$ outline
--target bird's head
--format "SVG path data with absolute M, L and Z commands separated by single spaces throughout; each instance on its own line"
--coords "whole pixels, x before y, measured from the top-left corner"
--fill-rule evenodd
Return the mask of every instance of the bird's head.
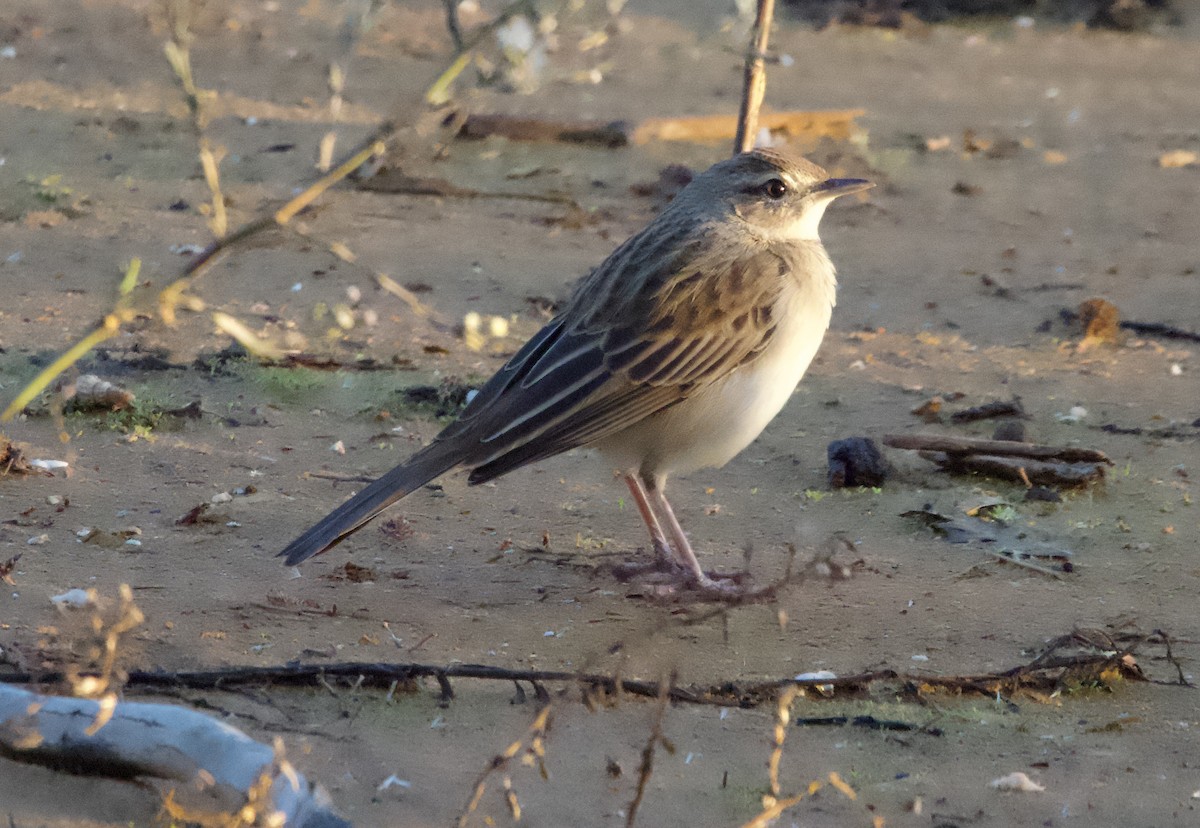
M 837 197 L 862 191 L 875 185 L 865 179 L 830 178 L 824 169 L 799 156 L 764 148 L 740 154 L 716 164 L 696 177 L 678 196 L 679 208 L 700 211 L 711 215 L 715 209 L 718 218 L 736 217 L 754 234 L 768 240 L 791 241 L 818 241 L 818 225 L 828 205 Z

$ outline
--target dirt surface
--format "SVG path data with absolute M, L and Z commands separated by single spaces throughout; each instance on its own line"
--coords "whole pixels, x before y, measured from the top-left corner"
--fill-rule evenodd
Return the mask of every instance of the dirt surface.
M 129 583 L 147 621 L 120 649 L 125 668 L 183 669 L 357 661 L 583 670 L 712 687 L 828 670 L 842 676 L 884 668 L 942 676 L 994 672 L 1030 662 L 1049 640 L 1082 626 L 1126 641 L 1163 629 L 1188 681 L 1194 672 L 1200 524 L 1193 501 L 1200 395 L 1194 342 L 1127 333 L 1119 344 L 1087 343 L 1059 315 L 1093 296 L 1112 301 L 1125 319 L 1196 329 L 1200 295 L 1195 213 L 1200 166 L 1159 166 L 1164 152 L 1200 152 L 1200 29 L 1185 26 L 1127 35 L 997 21 L 908 32 L 780 24 L 772 45 L 789 59 L 771 66 L 766 103 L 776 109 L 865 109 L 863 139 L 814 151 L 833 172 L 876 177 L 868 199 L 831 208 L 822 232 L 842 280 L 833 328 L 802 386 L 760 439 L 725 468 L 674 480 L 670 491 L 707 567 L 750 570 L 759 585 L 781 577 L 793 543 L 803 563 L 843 536 L 834 558 L 852 577 L 789 584 L 775 601 L 702 618 L 712 607 L 654 601 L 612 576 L 612 565 L 648 555 L 638 518 L 604 463 L 577 451 L 476 489 L 452 474 L 393 508 L 389 532 L 373 527 L 293 573 L 273 553 L 360 484 L 312 475 L 376 476 L 437 432 L 437 417 L 399 392 L 407 386 L 478 382 L 546 318 L 539 313 L 654 213 L 654 199 L 630 193 L 671 162 L 706 167 L 729 147 L 656 143 L 621 149 L 502 141 L 454 142 L 433 162 L 430 137 L 405 134 L 403 170 L 483 191 L 555 195 L 560 201 L 389 195 L 338 188 L 287 232 L 265 234 L 220 260 L 189 292 L 285 347 L 340 360 L 343 370 L 274 367 L 218 356 L 231 345 L 206 313 L 185 313 L 173 329 L 145 316 L 67 375 L 94 372 L 135 392 L 141 416 L 66 414 L 46 397 L 4 431 L 29 457 L 68 460 L 68 472 L 0 478 L 0 561 L 20 553 L 0 608 L 0 647 L 11 670 L 55 670 L 83 661 L 83 619 L 58 612 L 49 597 L 74 587 L 93 588 L 109 603 Z M 187 262 L 179 247 L 209 242 L 194 130 L 162 51 L 166 28 L 151 2 L 10 0 L 0 36 L 0 182 L 0 343 L 5 401 L 111 308 L 124 264 L 140 256 L 143 279 L 161 287 Z M 1007 697 L 880 691 L 797 701 L 793 716 L 873 715 L 937 729 L 904 733 L 847 727 L 791 727 L 780 776 L 786 793 L 836 772 L 858 792 L 854 802 L 826 786 L 780 825 L 1195 825 L 1200 697 L 1150 642 L 1134 655 L 1151 682 Z M 338 687 L 173 694 L 264 740 L 281 737 L 291 757 L 357 825 L 450 825 L 492 757 L 524 734 L 537 710 L 532 696 L 517 704 L 511 683 L 461 680 L 445 707 L 433 682 L 410 694 Z M 329 127 L 325 65 L 339 54 L 340 5 L 208 2 L 196 22 L 192 59 L 198 85 L 216 91 L 208 137 L 226 149 L 222 182 L 235 226 L 278 204 L 311 177 L 316 144 Z M 723 24 L 724 4 L 660 2 L 623 11 L 624 24 L 591 51 L 577 48 L 596 23 L 567 18 L 537 93 L 468 92 L 476 111 L 607 120 L 736 112 L 743 34 Z M 1103 485 L 1062 493 L 1061 503 L 1027 502 L 1023 485 L 944 474 L 911 453 L 886 450 L 894 472 L 880 490 L 826 490 L 825 446 L 834 439 L 919 431 L 990 437 L 994 423 L 928 423 L 909 412 L 938 395 L 948 412 L 1019 395 L 1030 440 L 1101 449 L 1116 462 Z M 765 788 L 775 710 L 675 704 L 660 721 L 673 753 L 659 747 L 637 824 L 731 827 L 754 816 Z M 590 710 L 571 686 L 548 686 L 557 706 L 546 743 L 548 780 L 526 766 L 510 771 L 528 825 L 624 825 L 657 705 L 631 698 Z M 345 150 L 388 115 L 412 121 L 420 94 L 450 58 L 440 3 L 389 4 L 354 47 L 338 135 Z M 62 776 L 0 760 L 0 811 L 15 825 L 150 825 L 162 820 L 158 790 Z M 1054 576 L 996 561 L 981 544 L 950 544 L 901 513 L 927 508 L 951 516 L 999 497 L 1010 522 L 1072 565 Z M 510 334 L 473 351 L 453 329 L 470 312 L 509 319 Z M 375 271 L 410 285 L 446 325 L 439 327 L 375 285 Z M 494 778 L 472 821 L 512 822 Z M 990 781 L 1025 771 L 1043 792 L 998 792 Z M 153 415 L 199 401 L 198 419 Z M 354 313 L 353 328 L 338 328 L 330 307 Z M 328 252 L 334 241 L 354 251 L 354 264 Z M 137 287 L 134 298 L 152 309 L 155 288 Z M 209 502 L 199 522 L 176 521 Z

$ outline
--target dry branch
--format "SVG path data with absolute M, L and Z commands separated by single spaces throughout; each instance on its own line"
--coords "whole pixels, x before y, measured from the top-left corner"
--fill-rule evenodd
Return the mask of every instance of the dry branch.
M 754 147 L 757 132 L 758 116 L 766 87 L 765 60 L 774 8 L 774 0 L 758 0 L 752 41 L 745 61 L 743 90 L 736 134 L 734 141 L 734 154 L 748 151 Z
M 673 748 L 663 734 L 663 722 L 665 718 L 670 691 L 674 687 L 676 677 L 673 672 L 668 682 L 659 684 L 659 691 L 651 728 L 641 754 L 635 793 L 627 809 L 625 828 L 633 828 L 639 809 L 644 798 L 653 769 L 655 751 L 660 744 L 669 751 L 673 753 Z
M 200 713 L 173 705 L 126 702 L 117 704 L 107 724 L 91 735 L 87 732 L 104 712 L 96 700 L 39 695 L 16 687 L 0 686 L 0 754 L 14 761 L 42 765 L 72 773 L 116 779 L 149 778 L 173 783 L 172 801 L 182 803 L 186 799 L 189 814 L 203 813 L 231 818 L 254 799 L 254 791 L 264 787 L 264 776 L 269 784 L 265 805 L 283 817 L 282 826 L 344 826 L 348 824 L 331 812 L 327 796 L 278 758 L 273 747 L 254 741 L 240 731 Z
M 1104 479 L 1104 466 L 1096 462 L 1083 462 L 1071 463 L 1036 460 L 1031 458 L 994 456 L 989 454 L 952 454 L 944 452 L 921 450 L 918 455 L 953 473 L 975 473 L 1029 485 L 1076 487 Z
M 547 703 L 540 710 L 523 738 L 515 741 L 502 753 L 491 759 L 473 787 L 472 796 L 457 822 L 458 828 L 465 828 L 478 807 L 486 790 L 489 779 L 498 772 L 506 772 L 515 757 L 522 752 L 527 764 L 537 764 L 543 777 L 547 776 L 544 766 L 546 736 L 553 707 Z M 511 783 L 511 778 L 506 775 L 503 782 L 506 803 L 514 822 L 520 822 L 520 806 Z M 493 824 L 489 817 L 486 824 Z
M 518 141 L 579 143 L 609 147 L 620 147 L 629 144 L 641 145 L 653 141 L 679 141 L 701 143 L 717 143 L 733 139 L 737 133 L 738 118 L 731 115 L 718 115 L 650 118 L 636 123 L 625 121 L 578 121 L 500 114 L 471 114 L 464 118 L 458 134 L 461 138 L 480 139 L 495 135 Z M 763 127 L 801 144 L 815 144 L 819 139 L 848 140 L 860 131 L 855 119 L 866 113 L 863 109 L 818 111 L 798 110 L 760 114 L 757 119 Z
M 890 447 L 912 450 L 925 450 L 957 455 L 982 454 L 997 456 L 1007 456 L 1070 462 L 1101 463 L 1110 466 L 1115 464 L 1100 450 L 1063 446 L 1053 446 L 1020 442 L 937 435 L 893 435 L 884 435 L 882 442 Z
M 759 125 L 788 139 L 790 143 L 815 144 L 820 138 L 827 137 L 834 140 L 848 140 L 860 131 L 854 120 L 866 113 L 864 109 L 814 111 L 800 110 L 759 114 Z M 734 116 L 722 115 L 648 119 L 635 127 L 631 136 L 634 144 L 643 144 L 653 140 L 664 141 L 690 141 L 704 143 L 714 143 L 735 138 L 739 121 Z
M 125 687 L 127 691 L 153 689 L 232 690 L 239 688 L 273 686 L 328 687 L 340 680 L 359 688 L 388 690 L 426 677 L 437 680 L 444 695 L 452 694 L 451 680 L 462 678 L 541 684 L 549 682 L 574 683 L 584 690 L 612 697 L 620 694 L 659 699 L 665 690 L 662 682 L 619 678 L 615 676 L 564 671 L 515 669 L 473 664 L 431 665 L 411 663 L 354 662 L 327 664 L 293 664 L 270 667 L 236 667 L 197 671 L 130 671 Z M 842 694 L 863 694 L 879 684 L 898 688 L 899 695 L 914 695 L 919 688 L 988 695 L 1028 688 L 1053 688 L 1066 675 L 1098 675 L 1115 667 L 1129 680 L 1146 680 L 1139 670 L 1122 661 L 1144 642 L 1168 641 L 1165 633 L 1157 630 L 1149 636 L 1139 637 L 1119 652 L 1103 649 L 1063 656 L 1060 652 L 1063 636 L 1035 660 L 1000 672 L 953 676 L 914 674 L 887 669 L 846 676 L 800 680 L 789 678 L 755 682 L 723 680 L 704 685 L 669 684 L 665 689 L 670 702 L 748 708 L 774 703 L 783 688 L 834 688 Z M 0 684 L 51 683 L 65 680 L 61 674 L 0 673 Z

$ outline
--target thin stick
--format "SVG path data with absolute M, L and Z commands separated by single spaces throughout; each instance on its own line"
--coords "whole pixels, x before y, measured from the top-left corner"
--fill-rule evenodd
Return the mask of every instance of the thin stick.
M 938 451 L 950 454 L 984 454 L 1000 456 L 1012 456 L 1073 462 L 1089 462 L 1115 465 L 1104 453 L 1097 450 L 1074 447 L 1053 446 L 998 440 L 990 440 L 938 435 L 909 434 L 905 435 L 885 435 L 881 441 L 886 445 L 900 449 Z
M 670 696 L 670 689 L 674 687 L 676 677 L 673 672 L 669 682 L 660 682 L 658 701 L 654 715 L 651 732 L 643 748 L 635 795 L 627 809 L 626 828 L 633 828 L 639 808 L 644 797 L 649 780 L 652 774 L 655 751 L 659 743 L 665 743 L 662 727 L 666 712 L 666 706 Z
M 764 95 L 766 83 L 765 68 L 765 58 L 773 16 L 774 0 L 758 0 L 756 17 L 750 49 L 746 58 L 742 99 L 734 148 L 734 154 L 748 151 L 753 148 L 757 131 L 758 115 Z
M 524 749 L 527 755 L 539 764 L 544 760 L 545 748 L 545 738 L 548 728 L 552 706 L 548 704 L 543 706 L 528 729 L 524 738 L 515 741 L 502 753 L 493 757 L 479 777 L 473 789 L 471 798 L 456 823 L 459 828 L 466 828 L 472 815 L 477 809 L 487 788 L 487 783 L 490 777 L 497 772 L 507 769 L 513 758 Z M 511 787 L 511 780 L 506 777 L 504 781 L 506 803 L 515 817 L 515 821 L 519 821 L 519 804 Z
M 556 681 L 577 683 L 613 697 L 619 693 L 646 698 L 659 698 L 665 693 L 671 702 L 717 706 L 756 707 L 775 700 L 784 687 L 831 687 L 854 691 L 881 682 L 930 686 L 959 692 L 973 691 L 991 694 L 996 686 L 1018 686 L 1032 680 L 1056 681 L 1041 672 L 1066 667 L 1099 671 L 1117 664 L 1111 654 L 1098 653 L 1047 660 L 1046 654 L 1035 661 L 995 673 L 947 676 L 906 673 L 885 669 L 834 678 L 822 678 L 798 681 L 790 678 L 744 683 L 723 680 L 704 686 L 665 686 L 662 682 L 622 678 L 618 675 L 584 674 L 568 671 L 520 670 L 477 664 L 432 665 L 411 663 L 357 662 L 333 664 L 298 664 L 263 667 L 239 666 L 207 670 L 174 672 L 129 670 L 125 685 L 126 691 L 155 689 L 230 690 L 241 687 L 319 686 L 321 679 L 361 680 L 361 687 L 388 689 L 394 681 L 409 682 L 421 677 L 439 677 L 484 680 L 523 681 L 536 684 Z M 0 673 L 0 684 L 56 683 L 67 679 L 62 673 Z M 274 612 L 292 611 L 299 615 L 330 613 L 302 607 L 290 610 L 264 606 L 260 608 Z
M 464 52 L 465 46 L 458 15 L 458 0 L 442 0 L 445 8 L 447 29 L 456 52 Z
M 773 737 L 773 748 L 768 762 L 769 780 L 769 787 L 771 795 L 777 798 L 781 795 L 781 786 L 779 782 L 779 771 L 790 718 L 790 708 L 800 690 L 798 686 L 792 685 L 784 688 L 777 699 L 776 722 Z

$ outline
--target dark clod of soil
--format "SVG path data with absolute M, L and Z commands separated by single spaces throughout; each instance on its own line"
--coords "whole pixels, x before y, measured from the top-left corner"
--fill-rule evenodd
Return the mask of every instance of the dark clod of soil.
M 831 488 L 864 487 L 877 487 L 882 485 L 888 474 L 889 466 L 877 445 L 872 439 L 864 437 L 850 437 L 830 443 L 827 449 L 828 465 L 828 481 Z

